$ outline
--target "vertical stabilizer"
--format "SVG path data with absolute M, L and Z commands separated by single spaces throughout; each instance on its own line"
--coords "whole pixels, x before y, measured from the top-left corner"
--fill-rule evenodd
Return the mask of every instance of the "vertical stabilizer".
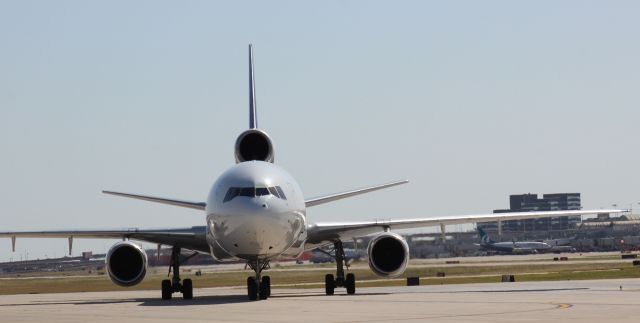
M 266 132 L 258 129 L 257 112 L 255 92 L 254 66 L 253 61 L 253 46 L 249 43 L 249 129 L 240 134 L 236 141 L 235 148 L 235 155 L 237 163 L 248 161 L 263 161 L 273 163 L 274 159 L 274 152 L 271 140 Z
M 477 228 L 478 231 L 480 236 L 480 245 L 482 245 L 484 246 L 492 244 L 493 242 L 482 228 Z
M 253 60 L 253 48 L 251 44 L 249 44 L 249 96 L 250 102 L 249 100 L 250 112 L 250 120 L 249 129 L 258 129 L 257 116 L 257 111 L 255 93 L 254 67 Z

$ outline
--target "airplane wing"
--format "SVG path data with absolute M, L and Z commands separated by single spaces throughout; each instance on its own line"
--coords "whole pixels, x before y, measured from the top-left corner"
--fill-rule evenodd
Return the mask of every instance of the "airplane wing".
M 0 237 L 10 237 L 12 240 L 12 249 L 15 251 L 16 238 L 68 238 L 70 252 L 73 238 L 104 238 L 127 239 L 135 240 L 165 245 L 172 246 L 179 246 L 183 248 L 205 253 L 209 253 L 209 248 L 206 241 L 206 226 L 195 226 L 188 228 L 156 229 L 139 229 L 135 228 L 125 229 L 103 230 L 63 230 L 41 231 L 30 231 L 0 232 Z
M 627 210 L 609 209 L 603 209 L 599 210 L 581 210 L 559 211 L 521 212 L 483 214 L 425 218 L 397 220 L 380 220 L 356 222 L 345 222 L 323 223 L 310 224 L 308 227 L 308 242 L 312 244 L 317 244 L 339 240 L 347 240 L 365 236 L 382 232 L 389 229 L 404 229 L 470 223 L 540 218 L 577 215 L 586 215 L 604 213 L 620 213 Z

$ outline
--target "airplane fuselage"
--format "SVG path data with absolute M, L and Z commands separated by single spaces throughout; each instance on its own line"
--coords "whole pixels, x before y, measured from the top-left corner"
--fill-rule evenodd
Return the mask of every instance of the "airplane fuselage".
M 484 248 L 499 251 L 517 253 L 532 253 L 549 250 L 551 246 L 543 242 L 527 241 L 521 242 L 497 242 L 483 245 Z
M 238 258 L 245 259 L 271 259 L 279 256 L 296 257 L 304 251 L 304 243 L 306 236 L 305 204 L 302 191 L 293 177 L 280 167 L 269 162 L 257 161 L 248 161 L 236 164 L 222 174 L 212 186 L 206 203 L 207 239 L 213 257 L 219 260 Z

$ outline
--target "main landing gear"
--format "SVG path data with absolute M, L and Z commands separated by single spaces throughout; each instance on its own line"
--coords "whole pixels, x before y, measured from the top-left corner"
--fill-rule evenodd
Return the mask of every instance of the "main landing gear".
M 251 260 L 246 263 L 255 273 L 255 277 L 247 277 L 247 292 L 249 300 L 257 300 L 258 298 L 262 300 L 266 299 L 270 296 L 271 292 L 270 285 L 270 276 L 261 276 L 261 272 L 265 269 L 269 268 L 269 264 L 268 260 Z
M 337 267 L 335 279 L 332 274 L 327 274 L 325 277 L 325 289 L 326 295 L 333 295 L 336 287 L 345 287 L 348 295 L 355 294 L 355 276 L 352 272 L 345 276 L 344 271 L 344 267 L 348 268 L 348 264 L 345 259 L 344 249 L 341 240 L 334 241 L 334 251 L 326 253 L 331 257 L 335 258 Z
M 181 262 L 183 263 L 198 254 L 196 253 L 181 260 L 181 248 L 175 245 L 172 249 L 172 253 L 170 262 L 170 266 L 168 276 L 173 271 L 172 280 L 164 279 L 161 284 L 162 290 L 162 300 L 172 300 L 172 293 L 183 293 L 183 299 L 193 299 L 193 288 L 191 279 L 185 279 L 180 283 L 179 269 Z

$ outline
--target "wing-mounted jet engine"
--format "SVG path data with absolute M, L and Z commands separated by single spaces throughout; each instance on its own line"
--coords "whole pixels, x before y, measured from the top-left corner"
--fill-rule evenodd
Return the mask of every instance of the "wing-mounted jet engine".
M 408 263 L 409 255 L 409 250 L 407 242 L 399 235 L 391 232 L 385 232 L 375 237 L 370 241 L 368 246 L 369 264 L 371 270 L 380 277 L 391 278 L 396 277 L 404 273 Z
M 142 281 L 146 274 L 147 266 L 147 255 L 141 247 L 129 241 L 123 241 L 117 243 L 109 249 L 105 260 L 107 271 L 110 278 L 115 284 L 126 287 L 136 285 Z
M 384 232 L 371 239 L 368 246 L 369 266 L 372 271 L 377 275 L 386 278 L 392 278 L 402 275 L 406 269 L 409 258 L 409 250 L 408 245 L 404 239 L 399 235 L 391 232 Z M 342 242 L 338 239 L 333 242 L 334 246 L 333 251 L 326 254 L 335 259 L 337 267 L 336 276 L 328 273 L 325 277 L 325 290 L 327 295 L 333 295 L 336 287 L 345 287 L 348 294 L 355 294 L 355 275 L 352 273 L 345 274 L 345 267 L 348 267 L 348 262 L 346 258 Z
M 273 163 L 274 161 L 274 151 L 271 139 L 264 131 L 257 129 L 250 129 L 240 134 L 235 143 L 235 154 L 236 162 L 238 163 L 255 160 L 263 161 Z

